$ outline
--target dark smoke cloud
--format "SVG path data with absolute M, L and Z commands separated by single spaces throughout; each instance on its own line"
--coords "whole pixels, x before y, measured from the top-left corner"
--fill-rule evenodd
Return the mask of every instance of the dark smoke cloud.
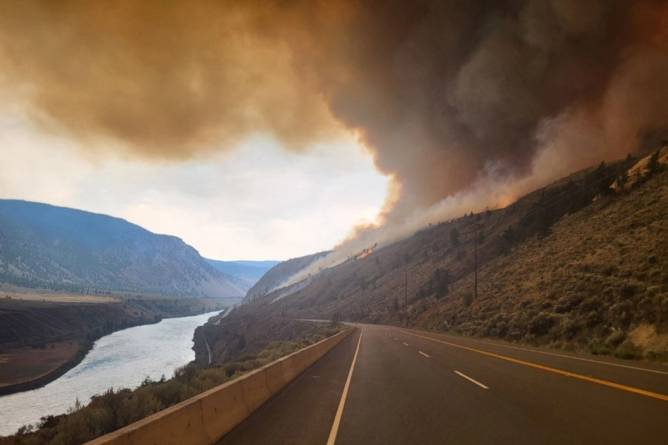
M 254 131 L 270 132 L 294 149 L 336 135 L 342 126 L 356 133 L 370 151 L 379 170 L 394 179 L 384 218 L 397 222 L 464 192 L 481 183 L 503 184 L 506 198 L 557 173 L 632 151 L 642 136 L 668 127 L 668 22 L 667 1 L 641 0 L 497 0 L 489 1 L 433 0 L 252 1 L 146 2 L 27 1 L 4 2 L 0 9 L 0 63 L 6 79 L 27 100 L 36 119 L 88 141 L 103 138 L 121 142 L 126 149 L 148 156 L 186 158 L 216 147 L 228 147 Z
M 141 1 L 127 0 L 99 2 L 73 0 L 53 1 L 12 0 L 0 4 L 0 67 L 7 85 L 20 90 L 36 120 L 50 129 L 64 131 L 91 144 L 103 139 L 107 148 L 110 142 L 121 142 L 115 147 L 151 157 L 183 159 L 206 150 L 232 146 L 242 138 L 256 131 L 270 132 L 292 148 L 300 148 L 311 142 L 330 136 L 336 131 L 336 126 L 321 98 L 308 89 L 293 68 L 291 51 L 265 24 L 280 29 L 278 23 L 271 24 L 274 17 L 280 19 L 281 10 L 271 2 L 265 2 L 171 1 Z

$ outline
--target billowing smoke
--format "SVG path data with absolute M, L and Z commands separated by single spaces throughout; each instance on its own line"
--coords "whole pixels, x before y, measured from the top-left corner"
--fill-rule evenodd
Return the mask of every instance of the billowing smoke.
M 280 139 L 288 148 L 300 149 L 312 142 L 335 135 L 340 126 L 331 116 L 320 95 L 305 83 L 305 78 L 295 69 L 292 50 L 287 47 L 286 36 L 276 35 L 289 20 L 288 12 L 279 7 L 280 2 L 246 1 L 134 1 L 92 2 L 84 0 L 41 0 L 11 1 L 0 4 L 0 84 L 18 91 L 17 99 L 25 102 L 34 120 L 49 130 L 63 132 L 80 139 L 92 150 L 123 150 L 149 158 L 184 159 L 211 150 L 232 148 L 241 139 L 255 132 L 267 132 Z
M 236 142 L 254 132 L 267 132 L 282 140 L 289 149 L 300 149 L 344 131 L 354 132 L 370 152 L 378 169 L 393 179 L 392 191 L 381 219 L 383 228 L 362 230 L 341 256 L 360 245 L 403 236 L 418 226 L 470 210 L 500 205 L 529 189 L 585 165 L 633 151 L 645 137 L 668 128 L 668 1 L 655 0 L 436 0 L 204 1 L 123 1 L 109 2 L 25 0 L 4 2 L 0 9 L 0 85 L 11 85 L 37 122 L 52 130 L 66 132 L 87 141 L 106 141 L 101 149 L 126 150 L 146 157 L 187 158 L 208 150 L 233 147 Z

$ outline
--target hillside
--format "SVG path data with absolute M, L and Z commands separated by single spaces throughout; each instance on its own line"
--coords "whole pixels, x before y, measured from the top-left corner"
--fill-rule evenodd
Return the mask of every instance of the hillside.
M 483 266 L 479 274 L 479 298 L 474 301 L 469 301 L 473 277 L 469 274 L 454 285 L 449 297 L 440 304 L 422 308 L 414 307 L 413 324 L 432 329 L 449 329 L 463 334 L 498 337 L 510 340 L 549 343 L 557 347 L 568 347 L 571 342 L 597 353 L 609 353 L 628 358 L 643 355 L 656 358 L 668 359 L 668 172 L 663 172 L 649 179 L 643 184 L 613 199 L 602 199 L 576 213 L 561 218 L 544 237 L 530 239 Z
M 651 173 L 639 166 L 648 164 L 649 158 L 639 161 L 630 157 L 625 160 L 584 170 L 527 195 L 506 208 L 474 214 L 426 228 L 411 237 L 321 272 L 287 297 L 276 300 L 281 291 L 270 292 L 254 301 L 254 311 L 280 314 L 289 318 L 337 318 L 359 321 L 409 325 L 473 335 L 488 336 L 529 343 L 615 354 L 623 357 L 642 356 L 664 360 L 668 351 L 668 190 L 668 172 L 661 168 Z M 480 267 L 477 298 L 474 287 L 475 263 Z M 663 161 L 668 154 L 664 147 Z
M 141 227 L 118 218 L 72 209 L 31 202 L 14 200 L 0 200 L 0 284 L 40 289 L 89 293 L 112 292 L 151 294 L 166 296 L 207 297 L 240 297 L 244 294 L 229 277 L 212 266 L 193 248 L 176 237 L 151 233 Z
M 291 259 L 281 262 L 274 266 L 265 273 L 258 282 L 253 285 L 248 291 L 244 300 L 247 302 L 262 298 L 295 274 L 309 265 L 316 260 L 330 253 L 326 251 Z
M 237 261 L 224 261 L 207 259 L 207 262 L 215 268 L 226 275 L 245 295 L 249 289 L 259 281 L 266 272 L 279 263 L 279 261 L 265 260 L 267 261 L 249 261 L 245 260 Z

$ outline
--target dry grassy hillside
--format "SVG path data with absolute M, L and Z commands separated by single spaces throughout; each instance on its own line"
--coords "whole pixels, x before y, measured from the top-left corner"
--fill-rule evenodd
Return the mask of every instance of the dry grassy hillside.
M 482 267 L 479 276 L 479 299 L 470 301 L 472 275 L 468 275 L 454 285 L 450 297 L 416 315 L 415 324 L 432 329 L 450 329 L 467 334 L 499 337 L 530 342 L 551 343 L 557 346 L 586 346 L 593 352 L 611 352 L 624 357 L 639 355 L 662 356 L 665 360 L 668 347 L 668 172 L 652 175 L 645 183 L 611 199 L 602 199 L 574 214 L 565 216 L 554 225 L 547 236 L 530 239 Z
M 474 214 L 427 228 L 406 239 L 322 272 L 290 296 L 274 301 L 279 291 L 270 293 L 251 304 L 257 309 L 291 318 L 337 318 L 370 322 L 405 324 L 477 335 L 495 336 L 512 340 L 568 347 L 587 348 L 595 352 L 612 353 L 627 357 L 641 355 L 661 358 L 668 349 L 661 333 L 666 331 L 668 251 L 666 225 L 668 220 L 667 171 L 635 174 L 638 159 L 629 159 L 581 171 L 526 196 L 507 208 Z M 475 298 L 473 277 L 476 261 L 480 270 L 479 293 Z

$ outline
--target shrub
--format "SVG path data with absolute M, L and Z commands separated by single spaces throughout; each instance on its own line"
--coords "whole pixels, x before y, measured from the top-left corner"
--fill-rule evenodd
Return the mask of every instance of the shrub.
M 653 174 L 659 171 L 661 166 L 659 162 L 660 149 L 656 149 L 651 155 L 647 166 L 650 174 Z
M 451 281 L 451 277 L 449 271 L 444 268 L 437 268 L 434 273 L 432 277 L 433 288 L 439 297 L 442 296 L 446 296 L 449 292 L 449 286 Z
M 628 283 L 624 285 L 623 285 L 621 289 L 621 296 L 624 298 L 630 298 L 634 296 L 637 293 L 638 289 L 634 284 Z
M 589 352 L 594 355 L 609 355 L 611 351 L 610 350 L 607 346 L 596 340 L 592 340 L 588 345 Z
M 620 345 L 625 339 L 626 338 L 626 334 L 621 330 L 613 330 L 613 332 L 609 335 L 605 341 L 606 344 L 612 347 L 616 347 Z
M 555 324 L 558 318 L 552 314 L 541 312 L 529 323 L 529 332 L 536 336 L 542 336 L 548 333 Z
M 456 247 L 457 246 L 459 246 L 460 242 L 460 235 L 458 229 L 455 227 L 453 227 L 450 232 L 450 240 L 452 245 Z
M 614 353 L 615 357 L 626 359 L 636 359 L 641 357 L 642 355 L 638 349 L 629 341 L 624 341 L 615 349 Z

